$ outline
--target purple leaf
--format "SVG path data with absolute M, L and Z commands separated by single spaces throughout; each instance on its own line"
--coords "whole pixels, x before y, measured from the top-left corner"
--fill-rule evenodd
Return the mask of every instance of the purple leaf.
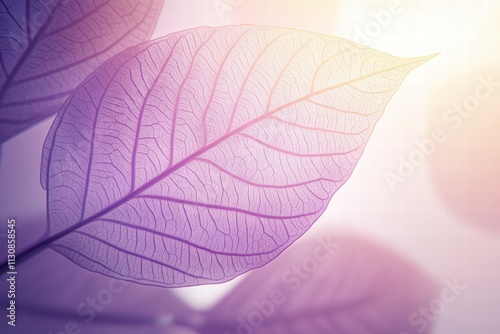
M 421 307 L 428 307 L 430 302 L 438 296 L 438 285 L 419 269 L 405 259 L 391 251 L 359 236 L 339 235 L 327 235 L 316 240 L 312 240 L 292 246 L 277 259 L 267 266 L 253 272 L 230 294 L 206 314 L 207 324 L 199 331 L 204 334 L 243 334 L 272 334 L 285 333 L 308 334 L 352 333 L 361 334 L 385 334 L 430 333 L 431 324 L 427 322 L 425 330 L 421 323 L 424 318 L 420 316 L 411 320 L 419 322 L 417 327 L 410 325 L 410 319 Z
M 173 294 L 171 290 L 119 281 L 78 268 L 54 251 L 50 250 L 44 252 L 42 260 L 32 259 L 23 266 L 16 279 L 16 327 L 9 326 L 5 320 L 0 323 L 0 333 L 75 333 L 79 330 L 66 330 L 67 323 L 72 323 L 84 333 L 166 334 L 171 326 L 190 326 L 197 323 L 197 314 Z M 8 291 L 5 275 L 0 275 L 0 287 L 4 292 Z M 5 292 L 0 297 L 2 308 L 10 302 Z
M 223 282 L 270 261 L 302 235 L 323 212 L 333 195 L 351 174 L 377 121 L 406 74 L 430 58 L 401 59 L 340 39 L 300 31 L 256 26 L 200 28 L 174 34 L 127 50 L 100 68 L 78 89 L 55 120 L 45 144 L 41 180 L 48 193 L 50 238 L 37 248 L 49 245 L 82 267 L 100 273 L 141 283 L 171 287 Z
M 57 112 L 70 94 L 91 72 L 110 57 L 133 45 L 146 40 L 150 37 L 162 5 L 162 0 L 42 0 L 22 0 L 14 1 L 0 0 L 0 7 L 0 142 L 3 142 L 37 122 Z

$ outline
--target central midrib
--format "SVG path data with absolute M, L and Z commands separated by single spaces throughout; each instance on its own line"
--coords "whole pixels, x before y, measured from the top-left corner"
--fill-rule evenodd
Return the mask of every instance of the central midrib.
M 166 170 L 162 173 L 152 179 L 120 199 L 113 204 L 66 229 L 56 234 L 50 238 L 52 242 L 59 239 L 80 228 L 89 224 L 127 202 L 145 191 L 158 182 L 164 179 L 199 156 L 236 134 L 272 115 L 290 106 L 300 102 L 305 101 L 313 97 L 349 84 L 366 79 L 384 72 L 392 71 L 402 67 L 408 66 L 423 60 L 420 57 L 412 62 L 379 71 L 329 87 L 311 93 L 287 103 L 268 112 L 250 122 L 239 127 L 223 136 L 217 140 L 188 156 Z
M 148 189 L 157 182 L 167 177 L 180 168 L 190 162 L 197 157 L 213 148 L 237 133 L 284 109 L 299 102 L 307 100 L 315 96 L 326 92 L 370 77 L 381 73 L 390 71 L 422 61 L 422 59 L 418 58 L 412 62 L 401 65 L 344 82 L 309 94 L 276 108 L 266 113 L 252 121 L 236 129 L 208 145 L 190 155 L 177 163 L 143 185 L 122 198 L 115 203 L 87 218 L 57 233 L 26 250 L 17 257 L 18 263 L 31 257 L 39 250 L 43 250 L 53 242 L 90 223 L 102 216 L 110 212 Z M 7 261 L 2 264 L 0 272 L 8 271 Z M 46 223 L 50 224 L 50 220 Z

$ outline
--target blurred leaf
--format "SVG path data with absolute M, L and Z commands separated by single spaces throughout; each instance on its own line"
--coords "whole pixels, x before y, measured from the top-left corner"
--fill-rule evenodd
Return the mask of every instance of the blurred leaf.
M 166 334 L 168 329 L 174 326 L 182 326 L 196 324 L 197 316 L 188 306 L 168 290 L 121 281 L 93 273 L 76 266 L 54 251 L 48 250 L 39 258 L 30 260 L 18 270 L 16 285 L 16 328 L 9 326 L 5 320 L 1 321 L 0 333 L 44 334 L 64 332 L 68 323 L 72 322 L 85 333 L 105 334 Z M 6 275 L 1 275 L 0 280 L 0 302 L 4 311 L 8 301 L 7 296 Z
M 6 140 L 43 119 L 57 112 L 71 93 L 94 69 L 114 55 L 131 46 L 148 39 L 154 29 L 162 4 L 162 0 L 27 0 L 0 0 L 0 143 Z
M 437 285 L 423 272 L 407 260 L 390 250 L 358 236 L 338 235 L 300 243 L 291 247 L 272 263 L 251 273 L 236 289 L 205 315 L 209 322 L 200 330 L 202 334 L 235 333 L 276 334 L 280 333 L 311 334 L 353 333 L 358 334 L 398 334 L 404 330 L 414 334 L 419 327 L 410 328 L 409 317 L 420 308 L 427 306 L 437 294 Z M 418 333 L 429 333 L 430 325 L 427 330 Z
M 500 136 L 498 130 L 500 126 L 500 68 L 491 68 L 486 70 L 465 73 L 448 81 L 434 93 L 429 111 L 428 137 L 421 141 L 419 149 L 429 157 L 430 176 L 437 193 L 451 212 L 468 224 L 488 232 L 500 233 Z M 436 140 L 435 131 L 442 131 L 441 140 Z

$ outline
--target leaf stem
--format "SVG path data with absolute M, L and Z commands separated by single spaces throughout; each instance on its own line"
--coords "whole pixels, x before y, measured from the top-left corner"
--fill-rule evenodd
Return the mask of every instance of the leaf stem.
M 44 250 L 49 247 L 52 242 L 58 239 L 67 233 L 67 230 L 64 230 L 52 236 L 42 240 L 36 243 L 28 248 L 24 250 L 18 255 L 16 253 L 15 264 L 16 268 L 20 264 L 26 261 L 31 258 L 39 252 Z M 4 274 L 10 271 L 9 268 L 8 260 L 0 265 L 0 275 Z

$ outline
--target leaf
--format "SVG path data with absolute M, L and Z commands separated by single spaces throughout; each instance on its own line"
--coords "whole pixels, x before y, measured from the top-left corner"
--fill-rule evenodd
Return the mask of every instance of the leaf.
M 95 69 L 110 57 L 133 45 L 146 40 L 150 37 L 161 8 L 162 0 L 135 0 L 131 1 L 115 0 L 56 0 L 32 1 L 26 0 L 12 1 L 0 0 L 0 142 L 3 142 L 41 120 L 57 112 L 74 89 Z
M 411 316 L 423 307 L 428 307 L 430 302 L 438 296 L 438 285 L 423 272 L 408 261 L 385 247 L 359 236 L 344 234 L 323 236 L 315 240 L 310 240 L 293 245 L 277 259 L 267 266 L 253 272 L 230 294 L 205 315 L 207 322 L 200 330 L 201 334 L 227 333 L 264 334 L 286 333 L 307 334 L 351 333 L 362 334 L 378 333 L 391 334 L 414 333 L 430 333 L 431 324 L 426 321 L 426 328 L 422 329 L 422 316 L 417 317 L 419 327 L 412 327 L 409 322 Z
M 53 124 L 45 144 L 41 180 L 48 193 L 49 221 L 52 247 L 76 263 L 90 270 L 140 283 L 173 287 L 222 282 L 269 262 L 301 236 L 322 213 L 333 195 L 351 174 L 379 117 L 406 74 L 430 58 L 401 59 L 340 39 L 300 31 L 256 26 L 200 28 L 175 34 L 129 49 L 100 68 L 77 90 Z
M 49 250 L 43 253 L 43 258 L 29 261 L 16 278 L 16 324 L 14 333 L 75 333 L 79 330 L 66 330 L 67 323 L 73 323 L 83 333 L 125 333 L 129 334 L 144 333 L 166 334 L 174 326 L 196 324 L 198 315 L 188 306 L 173 294 L 171 290 L 119 281 L 78 268 L 54 251 Z M 13 328 L 3 320 L 0 325 L 0 333 L 13 333 Z M 7 293 L 1 293 L 0 298 L 1 305 L 8 305 L 9 301 Z M 0 275 L 2 291 L 8 291 L 5 276 Z

